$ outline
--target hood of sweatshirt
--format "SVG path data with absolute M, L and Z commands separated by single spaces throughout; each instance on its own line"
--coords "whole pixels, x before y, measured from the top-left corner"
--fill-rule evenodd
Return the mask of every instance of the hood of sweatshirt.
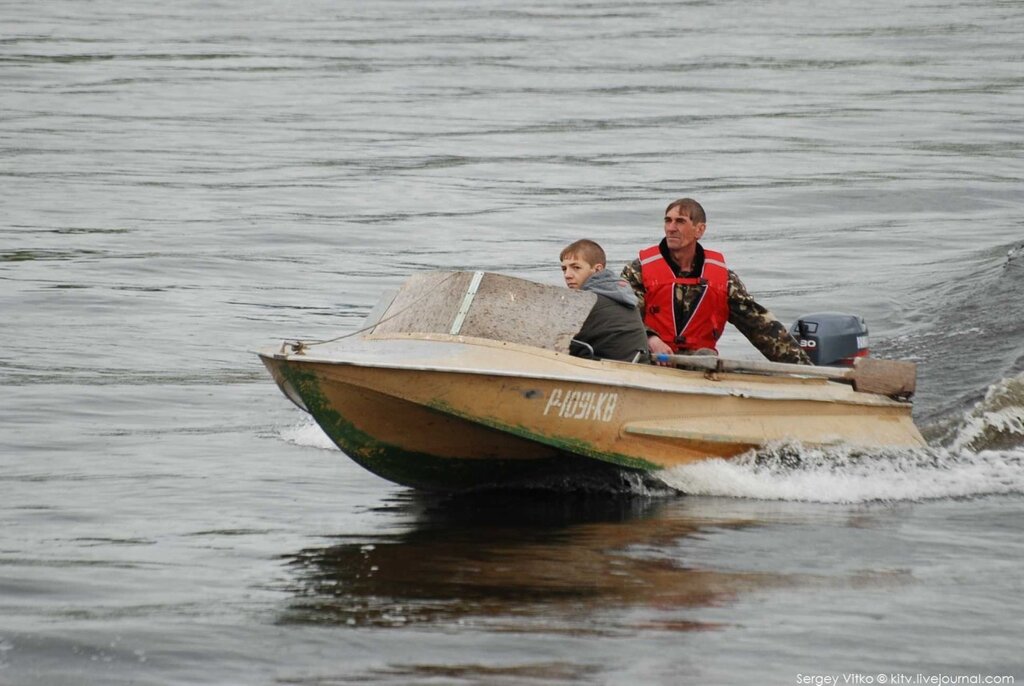
M 638 300 L 634 292 L 625 280 L 614 274 L 609 270 L 605 269 L 591 275 L 582 286 L 581 290 L 605 296 L 619 303 L 632 309 L 636 308 Z

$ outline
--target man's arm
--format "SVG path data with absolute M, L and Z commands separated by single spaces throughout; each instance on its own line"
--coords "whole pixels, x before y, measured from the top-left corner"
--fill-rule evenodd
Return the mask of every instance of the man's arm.
M 753 299 L 740 279 L 733 271 L 729 270 L 728 290 L 729 312 L 729 321 L 768 359 L 775 362 L 806 364 L 810 365 L 811 361 L 782 323 L 768 310 Z
M 634 292 L 638 299 L 637 308 L 643 318 L 645 314 L 645 299 L 646 291 L 643 283 L 640 260 L 635 259 L 624 267 L 621 273 L 621 277 L 627 282 Z

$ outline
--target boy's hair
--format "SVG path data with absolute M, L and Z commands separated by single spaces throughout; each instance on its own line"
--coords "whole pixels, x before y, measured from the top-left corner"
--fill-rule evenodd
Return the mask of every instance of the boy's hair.
M 606 254 L 602 247 L 597 243 L 588 239 L 583 239 L 573 242 L 562 250 L 559 257 L 560 261 L 573 257 L 584 260 L 591 266 L 602 265 L 606 265 Z
M 676 207 L 680 207 L 680 213 L 686 213 L 693 223 L 706 223 L 706 214 L 704 209 L 697 201 L 690 198 L 683 198 L 674 201 L 668 205 L 665 211 L 666 215 L 671 210 Z

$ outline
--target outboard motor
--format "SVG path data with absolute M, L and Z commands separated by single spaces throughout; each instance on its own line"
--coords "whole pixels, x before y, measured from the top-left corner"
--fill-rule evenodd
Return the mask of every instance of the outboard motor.
M 869 350 L 868 328 L 863 318 L 856 315 L 836 313 L 818 313 L 802 316 L 792 325 L 790 332 L 815 365 L 844 366 L 853 366 L 855 358 L 868 356 Z

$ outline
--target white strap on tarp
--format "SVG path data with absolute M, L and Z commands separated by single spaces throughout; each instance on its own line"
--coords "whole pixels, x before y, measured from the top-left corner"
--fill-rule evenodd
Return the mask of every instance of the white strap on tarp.
M 458 335 L 466 318 L 484 275 L 484 271 L 475 271 L 459 309 L 453 322 L 449 333 L 452 335 Z

